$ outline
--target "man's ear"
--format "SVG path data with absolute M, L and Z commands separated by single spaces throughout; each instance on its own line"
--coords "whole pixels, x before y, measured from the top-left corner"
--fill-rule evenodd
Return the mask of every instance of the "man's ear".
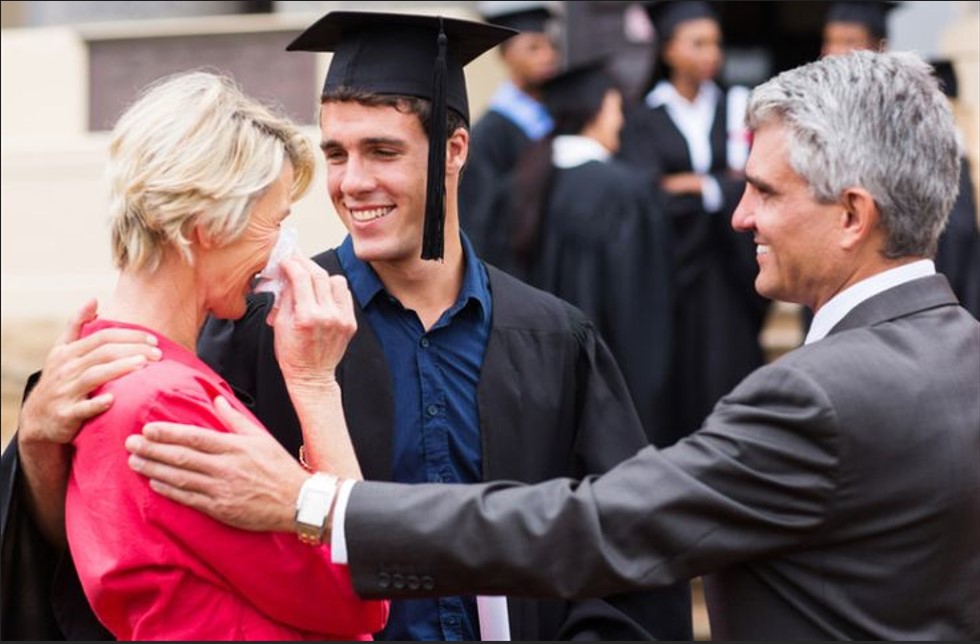
M 844 211 L 841 215 L 841 244 L 844 249 L 851 250 L 865 243 L 867 239 L 877 231 L 880 217 L 880 212 L 877 204 L 872 196 L 865 188 L 853 187 L 845 190 L 842 197 Z
M 460 127 L 454 131 L 447 141 L 446 166 L 446 171 L 447 175 L 459 175 L 467 160 L 469 147 L 469 133 L 466 128 Z

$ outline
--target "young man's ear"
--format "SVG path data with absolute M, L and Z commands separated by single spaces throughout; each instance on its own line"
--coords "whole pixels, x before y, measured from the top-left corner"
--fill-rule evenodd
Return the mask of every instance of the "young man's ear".
M 453 174 L 459 175 L 466 162 L 468 157 L 469 141 L 469 131 L 465 128 L 460 127 L 455 130 L 447 140 L 446 163 L 446 167 L 447 175 Z

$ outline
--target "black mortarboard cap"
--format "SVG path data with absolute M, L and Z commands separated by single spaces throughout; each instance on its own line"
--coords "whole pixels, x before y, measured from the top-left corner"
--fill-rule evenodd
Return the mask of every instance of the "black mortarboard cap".
M 551 114 L 555 115 L 568 111 L 574 112 L 585 111 L 593 114 L 598 112 L 607 91 L 617 87 L 615 80 L 608 70 L 608 55 L 579 63 L 552 77 L 541 85 L 542 101 Z
M 900 4 L 896 1 L 862 0 L 847 2 L 833 2 L 829 8 L 825 20 L 825 24 L 834 22 L 855 23 L 865 26 L 874 37 L 885 38 L 887 34 L 887 14 Z
M 334 52 L 323 88 L 324 96 L 334 89 L 345 88 L 382 94 L 411 96 L 432 101 L 432 107 L 428 130 L 429 150 L 426 205 L 422 255 L 423 259 L 442 259 L 444 239 L 445 160 L 447 108 L 454 109 L 469 123 L 468 103 L 463 66 L 517 32 L 512 30 L 476 22 L 433 16 L 368 12 L 333 11 L 327 14 L 304 31 L 286 49 L 290 51 Z
M 934 70 L 934 74 L 939 82 L 940 88 L 947 97 L 954 99 L 958 97 L 958 83 L 954 66 L 951 60 L 945 59 L 929 61 Z
M 523 33 L 529 32 L 544 33 L 548 32 L 548 24 L 552 17 L 551 11 L 541 3 L 494 1 L 486 1 L 479 4 L 480 13 L 488 23 L 516 30 Z
M 687 21 L 696 19 L 707 18 L 718 20 L 718 15 L 714 10 L 709 2 L 697 0 L 662 0 L 645 2 L 644 6 L 656 31 L 659 42 L 664 42 L 671 37 L 675 28 L 680 24 Z

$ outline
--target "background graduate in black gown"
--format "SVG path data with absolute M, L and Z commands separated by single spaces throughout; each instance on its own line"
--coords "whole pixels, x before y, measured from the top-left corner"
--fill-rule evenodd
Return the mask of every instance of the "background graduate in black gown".
M 978 226 L 978 215 L 972 176 L 968 159 L 964 155 L 961 161 L 960 188 L 945 229 L 939 238 L 935 259 L 936 269 L 946 275 L 961 304 L 976 318 L 980 319 L 980 230 Z M 937 60 L 932 63 L 941 86 L 954 105 L 958 95 L 958 83 L 952 62 L 945 60 Z
M 470 140 L 470 155 L 460 185 L 460 209 L 461 225 L 479 255 L 486 249 L 484 238 L 493 231 L 493 205 L 503 180 L 513 171 L 521 155 L 530 145 L 546 136 L 554 124 L 540 100 L 539 85 L 557 71 L 560 57 L 550 29 L 553 17 L 546 3 L 490 1 L 478 4 L 484 19 L 492 24 L 516 30 L 520 33 L 499 46 L 498 50 L 507 72 L 507 79 L 496 90 L 484 115 L 473 124 Z
M 668 226 L 655 193 L 642 172 L 612 157 L 619 146 L 623 121 L 622 94 L 605 68 L 604 60 L 587 62 L 556 77 L 543 85 L 543 101 L 556 123 L 552 135 L 531 147 L 521 160 L 498 209 L 507 226 L 498 226 L 494 259 L 512 274 L 579 307 L 593 320 L 621 368 L 648 435 L 654 443 L 663 432 L 664 387 L 668 377 L 670 343 L 670 251 Z
M 747 90 L 743 88 L 722 89 L 714 80 L 722 68 L 721 27 L 708 2 L 650 2 L 646 6 L 657 32 L 653 77 L 643 103 L 628 112 L 620 158 L 643 170 L 664 195 L 665 210 L 671 225 L 674 267 L 673 346 L 675 351 L 670 371 L 672 419 L 668 426 L 674 433 L 658 437 L 657 446 L 667 446 L 698 428 L 717 400 L 763 361 L 759 337 L 768 304 L 754 290 L 753 283 L 757 272 L 752 239 L 733 231 L 729 219 L 745 188 L 741 173 L 749 147 L 742 118 Z

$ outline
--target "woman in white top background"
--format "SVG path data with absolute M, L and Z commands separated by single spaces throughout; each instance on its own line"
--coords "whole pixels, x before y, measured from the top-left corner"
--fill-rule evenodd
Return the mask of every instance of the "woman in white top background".
M 628 114 L 619 157 L 645 171 L 662 194 L 671 228 L 674 266 L 673 359 L 669 377 L 672 387 L 671 408 L 666 425 L 656 432 L 655 443 L 664 448 L 697 429 L 717 400 L 764 360 L 758 338 L 768 305 L 752 288 L 756 272 L 754 240 L 733 230 L 729 219 L 745 187 L 742 173 L 749 143 L 742 119 L 748 90 L 743 87 L 722 88 L 715 80 L 722 67 L 722 29 L 709 2 L 676 1 L 645 4 L 656 31 L 655 60 L 647 95 Z

